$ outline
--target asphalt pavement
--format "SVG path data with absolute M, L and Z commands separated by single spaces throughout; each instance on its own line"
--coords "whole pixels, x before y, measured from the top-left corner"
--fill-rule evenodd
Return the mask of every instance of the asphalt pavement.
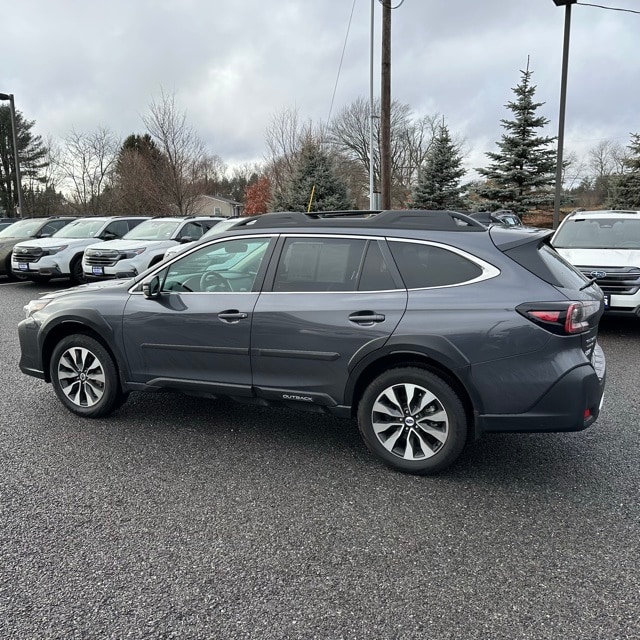
M 451 470 L 435 477 L 408 477 L 385 468 L 363 447 L 355 423 L 318 415 L 165 394 L 132 394 L 127 404 L 109 418 L 88 421 L 66 412 L 47 383 L 20 374 L 17 328 L 25 302 L 60 286 L 1 282 L 0 289 L 0 639 L 63 638 L 435 639 L 439 640 L 640 639 L 640 320 L 604 319 L 599 336 L 608 361 L 608 384 L 601 418 L 590 430 L 574 434 L 490 435 L 469 447 Z

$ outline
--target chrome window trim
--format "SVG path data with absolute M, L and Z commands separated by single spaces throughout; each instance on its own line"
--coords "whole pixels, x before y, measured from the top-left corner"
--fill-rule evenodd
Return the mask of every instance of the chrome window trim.
M 464 258 L 477 265 L 483 271 L 478 277 L 458 283 L 425 287 L 415 287 L 406 289 L 409 291 L 419 291 L 440 289 L 464 286 L 497 277 L 502 272 L 497 267 L 476 256 L 456 247 L 438 242 L 414 239 L 391 237 L 386 237 L 387 242 L 400 242 L 422 244 L 439 248 L 452 252 Z

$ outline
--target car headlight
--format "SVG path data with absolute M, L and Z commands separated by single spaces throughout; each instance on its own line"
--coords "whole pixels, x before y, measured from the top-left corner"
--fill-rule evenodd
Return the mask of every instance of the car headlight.
M 126 259 L 131 259 L 141 254 L 145 251 L 146 251 L 146 247 L 143 247 L 139 248 L 126 250 L 122 252 L 122 256 Z
M 67 248 L 68 245 L 60 245 L 59 246 L 49 247 L 44 250 L 45 255 L 53 255 Z
M 26 317 L 27 318 L 31 317 L 34 313 L 40 311 L 46 307 L 51 301 L 50 299 L 36 299 L 31 301 L 23 307 Z

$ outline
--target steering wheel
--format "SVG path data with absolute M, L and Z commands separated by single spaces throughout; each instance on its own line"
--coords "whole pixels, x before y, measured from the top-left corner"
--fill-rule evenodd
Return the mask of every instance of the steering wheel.
M 227 280 L 216 271 L 205 271 L 202 275 L 200 281 L 200 291 L 207 292 L 205 291 L 214 292 L 231 292 L 232 290 Z

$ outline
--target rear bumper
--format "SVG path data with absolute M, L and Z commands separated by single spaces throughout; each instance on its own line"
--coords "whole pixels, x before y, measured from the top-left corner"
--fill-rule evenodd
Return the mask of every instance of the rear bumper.
M 545 393 L 531 409 L 522 414 L 498 414 L 477 416 L 476 423 L 478 435 L 491 432 L 521 432 L 525 433 L 544 432 L 561 432 L 580 431 L 589 427 L 596 421 L 599 415 L 603 397 L 606 377 L 604 355 L 600 352 L 598 356 L 598 373 L 591 364 L 585 364 L 569 371 Z

